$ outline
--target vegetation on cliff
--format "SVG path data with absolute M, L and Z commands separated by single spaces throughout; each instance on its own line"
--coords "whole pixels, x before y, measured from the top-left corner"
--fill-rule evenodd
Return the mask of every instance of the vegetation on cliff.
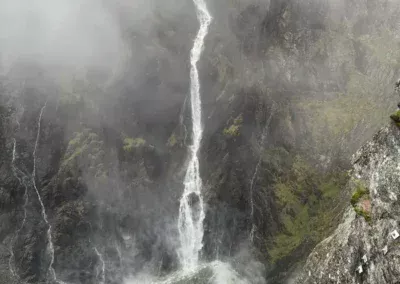
M 390 116 L 390 117 L 396 124 L 396 125 L 400 127 L 400 110 L 398 110 L 398 111 Z
M 104 166 L 105 150 L 104 152 L 103 146 L 104 142 L 100 138 L 92 129 L 87 128 L 80 132 L 75 132 L 73 138 L 68 142 L 68 146 L 63 159 L 62 163 L 63 167 L 71 168 L 76 167 L 78 163 L 88 169 L 88 174 L 89 173 L 96 177 L 105 177 L 106 173 L 106 170 Z
M 357 214 L 358 215 L 364 217 L 364 219 L 368 222 L 372 221 L 371 220 L 371 202 L 369 194 L 370 193 L 369 191 L 361 181 L 357 180 L 353 183 L 355 183 L 355 191 L 352 196 L 350 202 L 354 209 Z
M 343 171 L 339 171 L 331 173 L 324 173 L 314 168 L 304 157 L 297 155 L 291 159 L 291 164 L 288 172 L 277 178 L 274 188 L 277 202 L 279 206 L 279 216 L 282 226 L 280 230 L 273 238 L 273 243 L 267 245 L 269 255 L 271 262 L 275 263 L 286 258 L 303 246 L 307 247 L 321 241 L 335 226 L 337 222 L 336 217 L 342 208 L 337 205 L 340 201 L 340 193 L 344 188 L 348 178 L 347 174 Z
M 147 141 L 140 137 L 136 138 L 132 138 L 128 137 L 124 139 L 124 145 L 123 147 L 124 151 L 129 153 L 133 151 L 135 149 L 143 147 L 146 143 L 146 142 Z
M 229 126 L 230 127 L 224 128 L 223 133 L 226 137 L 231 138 L 237 137 L 240 135 L 240 131 L 243 123 L 243 119 L 242 115 L 239 115 L 239 116 L 234 119 L 233 118 L 233 123 Z

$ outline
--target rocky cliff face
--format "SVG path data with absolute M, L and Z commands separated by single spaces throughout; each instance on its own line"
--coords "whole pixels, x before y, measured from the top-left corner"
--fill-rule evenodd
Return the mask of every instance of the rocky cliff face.
M 399 245 L 399 219 L 400 209 L 398 201 L 400 180 L 399 170 L 400 132 L 396 124 L 379 131 L 372 140 L 360 149 L 355 156 L 354 168 L 352 172 L 352 179 L 348 187 L 354 194 L 352 199 L 354 206 L 350 205 L 350 201 L 342 222 L 331 236 L 326 239 L 317 246 L 309 257 L 299 278 L 293 283 L 398 283 L 400 278 L 399 263 L 400 250 Z
M 372 1 L 232 1 L 208 1 L 210 11 L 214 18 L 199 65 L 204 118 L 204 136 L 199 158 L 207 208 L 202 259 L 229 259 L 239 257 L 245 243 L 252 257 L 262 262 L 267 269 L 263 276 L 279 284 L 305 255 L 337 226 L 351 197 L 349 191 L 342 190 L 348 181 L 349 156 L 383 124 L 393 105 L 392 83 L 398 76 L 399 2 L 386 0 Z M 122 74 L 111 79 L 104 70 L 89 68 L 81 73 L 36 62 L 17 62 L 0 80 L 0 230 L 0 281 L 37 283 L 51 278 L 48 230 L 50 224 L 54 251 L 54 267 L 57 278 L 70 283 L 122 283 L 125 276 L 144 272 L 161 277 L 177 268 L 176 252 L 177 238 L 176 223 L 189 143 L 191 138 L 188 92 L 189 88 L 189 53 L 197 25 L 194 8 L 185 0 L 182 10 L 169 15 L 156 14 L 157 20 L 143 32 L 129 26 L 122 26 L 124 40 L 132 53 L 125 63 Z M 33 180 L 34 179 L 49 221 L 44 220 Z M 126 25 L 131 17 L 124 10 L 119 20 Z M 367 227 L 360 218 L 356 218 L 360 226 Z

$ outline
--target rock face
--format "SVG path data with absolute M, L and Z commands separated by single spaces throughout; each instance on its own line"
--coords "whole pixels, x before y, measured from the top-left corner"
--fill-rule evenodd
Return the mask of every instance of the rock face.
M 231 259 L 241 254 L 243 243 L 249 244 L 251 255 L 266 267 L 262 275 L 272 283 L 281 283 L 297 263 L 305 258 L 313 247 L 336 228 L 351 197 L 349 191 L 341 191 L 348 180 L 349 158 L 386 120 L 394 100 L 392 82 L 398 78 L 400 31 L 398 23 L 400 2 L 387 0 L 361 1 L 286 0 L 254 1 L 208 0 L 213 20 L 199 65 L 204 131 L 199 157 L 206 212 L 202 256 L 204 260 Z M 117 15 L 130 56 L 124 63 L 122 74 L 111 78 L 102 70 L 89 68 L 81 73 L 36 62 L 17 62 L 0 80 L 0 280 L 10 284 L 10 279 L 35 283 L 49 279 L 48 227 L 41 214 L 41 206 L 32 183 L 34 145 L 38 134 L 36 184 L 48 217 L 54 249 L 54 268 L 58 278 L 69 283 L 122 283 L 125 276 L 145 271 L 157 277 L 164 276 L 177 268 L 177 217 L 191 136 L 188 95 L 190 48 L 198 26 L 191 1 L 177 0 L 171 9 L 183 8 L 171 14 L 155 13 L 156 21 L 147 23 L 143 32 L 133 27 L 128 8 Z M 355 204 L 363 218 L 369 215 L 369 199 L 360 199 Z M 347 216 L 361 228 L 369 227 L 350 207 Z M 371 227 L 376 221 L 376 205 L 372 199 Z M 47 101 L 40 130 L 38 126 L 39 112 Z M 16 146 L 15 162 L 17 174 L 12 169 L 14 142 Z M 198 206 L 198 196 L 190 196 L 191 206 Z M 397 134 L 391 128 L 387 137 Z
M 354 157 L 355 161 L 352 176 L 352 180 L 349 185 L 350 189 L 355 190 L 356 184 L 362 182 L 369 191 L 371 206 L 371 218 L 368 223 L 363 216 L 357 215 L 352 206 L 348 207 L 341 223 L 332 235 L 316 246 L 309 257 L 299 277 L 294 283 L 400 283 L 400 240 L 396 232 L 400 232 L 400 207 L 398 197 L 400 193 L 400 129 L 395 125 L 380 130 L 372 140 L 360 149 Z

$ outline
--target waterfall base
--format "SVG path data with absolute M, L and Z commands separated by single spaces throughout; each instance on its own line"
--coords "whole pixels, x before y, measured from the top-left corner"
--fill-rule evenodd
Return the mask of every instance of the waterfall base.
M 174 273 L 162 279 L 158 279 L 150 278 L 143 276 L 139 276 L 125 281 L 125 284 L 131 284 L 135 283 L 146 284 L 247 284 L 252 283 L 245 279 L 240 276 L 239 273 L 234 270 L 230 264 L 223 262 L 219 261 L 215 261 L 210 263 L 199 265 L 196 269 L 192 270 L 181 270 Z

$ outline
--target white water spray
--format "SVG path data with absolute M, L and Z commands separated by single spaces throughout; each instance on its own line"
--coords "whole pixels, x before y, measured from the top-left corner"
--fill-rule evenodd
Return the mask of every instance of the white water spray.
M 105 282 L 105 263 L 102 254 L 101 255 L 95 246 L 94 249 L 94 250 L 97 256 L 99 261 L 100 261 L 101 267 L 99 268 L 97 268 L 97 279 L 101 279 L 99 281 L 99 284 L 104 284 Z
M 194 269 L 198 264 L 200 250 L 202 249 L 203 229 L 203 221 L 205 217 L 203 200 L 201 191 L 202 187 L 202 183 L 199 170 L 199 164 L 198 153 L 202 137 L 202 118 L 199 77 L 197 65 L 203 50 L 204 40 L 207 34 L 212 18 L 208 11 L 204 0 L 193 0 L 197 10 L 197 16 L 200 24 L 200 28 L 196 37 L 191 53 L 191 71 L 190 75 L 191 81 L 191 86 L 190 90 L 193 137 L 192 145 L 190 147 L 190 159 L 184 181 L 184 191 L 180 201 L 178 225 L 180 240 L 180 246 L 178 253 L 181 266 L 185 269 Z
M 251 216 L 252 228 L 250 234 L 250 241 L 253 242 L 254 240 L 254 236 L 257 229 L 254 218 L 255 205 L 254 204 L 254 186 L 260 165 L 261 165 L 262 156 L 260 153 L 259 157 L 254 173 L 251 180 L 250 186 L 250 190 Z M 269 127 L 270 124 L 275 110 L 275 103 L 272 104 L 270 115 L 266 123 L 264 130 L 262 134 L 260 146 L 262 150 L 264 148 L 265 140 L 267 136 Z
M 41 207 L 42 215 L 43 219 L 48 227 L 47 234 L 48 241 L 47 248 L 48 252 L 50 256 L 50 262 L 48 272 L 53 280 L 57 282 L 56 274 L 53 268 L 54 258 L 54 249 L 51 232 L 52 228 L 49 222 L 48 223 L 48 218 L 46 213 L 44 204 L 41 198 L 40 194 L 36 185 L 36 153 L 40 137 L 41 126 L 41 122 L 43 114 L 47 104 L 47 101 L 41 109 L 38 121 L 38 127 L 35 145 L 33 155 L 33 165 L 32 180 L 33 186 L 37 195 Z

